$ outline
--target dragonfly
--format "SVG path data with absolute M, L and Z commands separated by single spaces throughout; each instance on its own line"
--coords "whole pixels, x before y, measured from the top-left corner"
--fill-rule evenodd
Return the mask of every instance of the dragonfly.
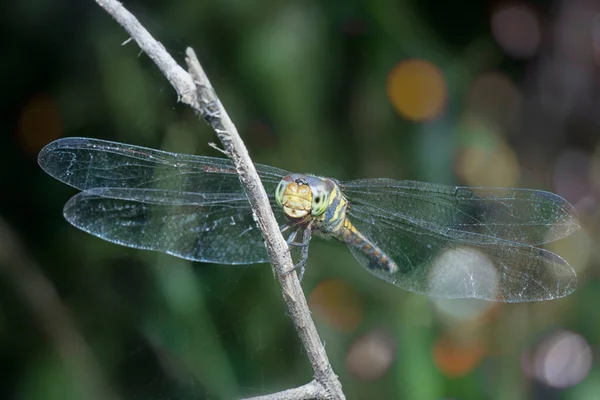
M 440 298 L 470 298 L 513 303 L 549 300 L 565 297 L 577 287 L 577 276 L 565 259 L 539 246 L 565 237 L 579 229 L 575 208 L 559 195 L 542 190 L 488 187 L 470 187 L 381 178 L 342 181 L 310 174 L 293 173 L 267 165 L 256 164 L 256 169 L 269 196 L 273 211 L 290 246 L 299 246 L 304 262 L 308 256 L 308 244 L 313 236 L 337 239 L 346 244 L 358 262 L 377 277 L 408 291 Z M 132 248 L 158 251 L 192 261 L 230 265 L 264 263 L 269 261 L 262 235 L 255 222 L 250 204 L 233 165 L 228 159 L 174 153 L 127 144 L 88 138 L 67 137 L 50 143 L 39 152 L 38 163 L 47 174 L 81 191 L 65 203 L 63 215 L 72 225 L 101 239 Z

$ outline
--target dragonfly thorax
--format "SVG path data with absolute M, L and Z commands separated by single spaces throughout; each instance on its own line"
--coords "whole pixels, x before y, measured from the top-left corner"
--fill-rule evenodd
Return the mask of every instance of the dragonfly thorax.
M 336 184 L 331 180 L 304 174 L 291 174 L 284 177 L 280 182 L 276 190 L 275 197 L 277 202 L 283 209 L 284 214 L 291 219 L 298 219 L 306 217 L 309 215 L 316 216 L 322 215 L 327 209 L 331 202 L 332 193 L 336 191 Z

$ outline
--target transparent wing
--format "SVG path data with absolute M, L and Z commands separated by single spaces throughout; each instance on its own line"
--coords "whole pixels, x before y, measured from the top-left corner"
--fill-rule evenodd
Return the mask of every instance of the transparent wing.
M 371 207 L 376 214 L 386 216 L 390 215 L 417 221 L 426 221 L 437 226 L 439 231 L 449 229 L 480 234 L 482 238 L 488 236 L 531 245 L 537 245 L 553 241 L 565 237 L 579 229 L 575 208 L 561 197 L 555 194 L 541 190 L 450 186 L 412 181 L 403 181 L 388 179 L 367 179 L 343 182 L 344 192 L 353 204 L 363 204 Z
M 407 290 L 447 298 L 474 298 L 510 302 L 538 301 L 564 297 L 576 289 L 577 279 L 572 268 L 559 256 L 528 244 L 542 243 L 568 235 L 578 227 L 573 209 L 564 199 L 550 193 L 513 189 L 477 189 L 388 180 L 366 180 L 359 189 L 359 181 L 344 183 L 345 191 L 351 203 L 350 216 L 357 228 L 392 258 L 398 264 L 398 271 L 389 273 L 377 267 L 358 250 L 350 249 L 362 265 L 379 277 Z M 372 197 L 366 194 L 373 188 Z
M 191 260 L 229 264 L 246 264 L 266 261 L 266 253 L 261 235 L 255 224 L 248 201 L 234 168 L 229 160 L 172 153 L 130 145 L 86 138 L 65 138 L 51 143 L 41 151 L 38 160 L 41 167 L 53 177 L 83 191 L 74 197 L 65 205 L 64 214 L 66 219 L 78 228 L 109 241 L 136 248 L 161 251 Z M 279 181 L 286 171 L 258 164 L 257 169 L 274 205 L 272 196 Z M 282 212 L 275 208 L 276 215 Z
M 114 243 L 134 248 L 160 251 L 189 260 L 227 264 L 249 264 L 269 261 L 267 255 L 262 236 L 253 219 L 251 209 L 246 198 L 212 199 L 208 200 L 191 198 L 180 200 L 176 194 L 153 189 L 122 189 L 104 188 L 84 191 L 71 198 L 64 207 L 64 216 L 71 224 L 84 231 Z M 166 200 L 171 198 L 179 200 L 171 202 Z
M 49 144 L 41 150 L 38 156 L 38 164 L 52 177 L 81 190 L 87 190 L 93 188 L 145 188 L 161 189 L 179 192 L 206 193 L 244 193 L 234 167 L 228 159 L 172 153 L 138 146 L 87 138 L 63 138 Z M 270 189 L 274 189 L 282 177 L 288 174 L 288 171 L 264 165 L 254 164 L 267 191 L 271 195 Z

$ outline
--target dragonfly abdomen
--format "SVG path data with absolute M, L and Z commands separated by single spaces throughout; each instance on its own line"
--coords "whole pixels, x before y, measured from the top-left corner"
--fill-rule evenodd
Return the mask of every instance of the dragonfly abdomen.
M 395 273 L 398 269 L 397 264 L 382 250 L 364 235 L 352 224 L 348 218 L 345 218 L 343 225 L 338 234 L 338 239 L 363 253 L 370 260 L 369 267 L 373 269 L 382 269 L 390 273 Z

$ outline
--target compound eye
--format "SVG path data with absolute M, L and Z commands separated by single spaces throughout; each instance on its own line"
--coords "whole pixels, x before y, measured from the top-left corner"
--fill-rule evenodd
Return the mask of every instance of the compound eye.
M 313 194 L 313 198 L 312 213 L 314 215 L 320 215 L 324 213 L 327 207 L 328 203 L 328 196 L 326 192 L 322 190 L 318 190 Z
M 281 206 L 283 203 L 283 195 L 285 188 L 285 183 L 282 179 L 278 185 L 275 192 L 275 198 L 277 203 Z

